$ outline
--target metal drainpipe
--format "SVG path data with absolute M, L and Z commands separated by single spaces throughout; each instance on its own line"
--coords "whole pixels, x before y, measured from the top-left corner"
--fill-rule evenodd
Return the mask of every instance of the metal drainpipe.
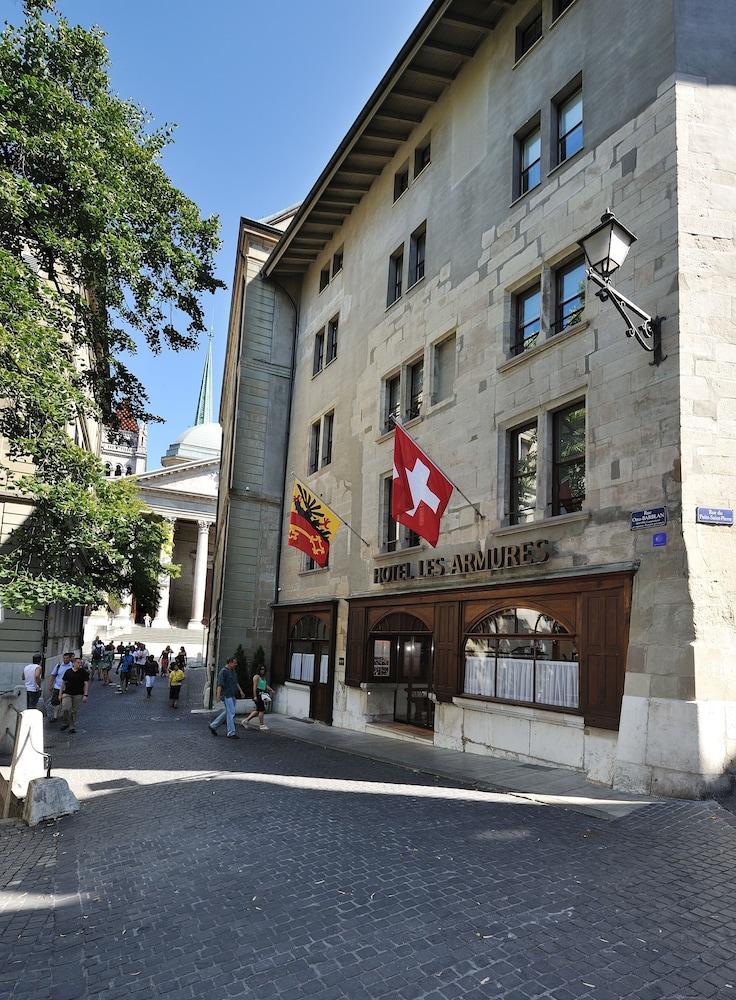
M 299 314 L 298 306 L 289 292 L 276 278 L 271 277 L 271 281 L 285 294 L 291 303 L 294 313 L 294 326 L 292 344 L 292 356 L 287 417 L 282 484 L 282 497 L 285 504 L 286 488 L 288 476 L 288 461 L 290 437 L 290 426 L 296 363 L 296 356 Z M 279 524 L 277 557 L 274 598 L 274 604 L 279 602 L 279 594 L 280 570 L 282 550 L 284 515 L 284 510 L 282 506 Z

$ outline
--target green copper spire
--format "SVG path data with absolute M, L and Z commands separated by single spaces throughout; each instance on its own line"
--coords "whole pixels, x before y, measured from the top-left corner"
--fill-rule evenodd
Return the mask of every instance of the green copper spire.
M 194 425 L 208 424 L 213 422 L 213 395 L 212 372 L 212 332 L 208 332 L 208 336 L 209 340 L 206 360 L 201 382 Z

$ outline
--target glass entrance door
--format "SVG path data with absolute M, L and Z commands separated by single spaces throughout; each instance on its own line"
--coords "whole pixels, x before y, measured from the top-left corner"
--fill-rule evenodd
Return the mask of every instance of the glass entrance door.
M 430 636 L 396 636 L 395 645 L 397 662 L 396 667 L 397 684 L 395 697 L 394 716 L 395 721 L 432 729 L 434 722 L 434 703 L 429 697 L 431 689 L 431 665 L 432 641 Z

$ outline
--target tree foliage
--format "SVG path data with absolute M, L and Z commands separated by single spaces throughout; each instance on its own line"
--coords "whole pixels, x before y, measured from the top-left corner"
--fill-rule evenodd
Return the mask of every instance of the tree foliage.
M 154 600 L 161 544 L 167 542 L 164 526 L 148 519 L 131 483 L 106 480 L 99 461 L 85 449 L 84 427 L 97 419 L 114 428 L 120 411 L 140 421 L 157 419 L 147 408 L 147 393 L 122 360 L 141 341 L 152 350 L 192 348 L 205 326 L 200 296 L 223 286 L 214 275 L 214 257 L 219 245 L 217 218 L 203 219 L 194 203 L 172 185 L 161 165 L 161 155 L 173 137 L 171 127 L 152 129 L 145 111 L 111 92 L 103 32 L 74 26 L 56 14 L 52 0 L 27 0 L 21 26 L 6 25 L 0 37 L 0 430 L 9 460 L 4 486 L 34 501 L 36 511 L 12 536 L 0 559 L 0 599 L 23 613 L 46 602 L 97 603 L 104 592 L 118 596 L 135 585 L 137 596 Z M 32 462 L 33 473 L 17 478 L 17 462 Z

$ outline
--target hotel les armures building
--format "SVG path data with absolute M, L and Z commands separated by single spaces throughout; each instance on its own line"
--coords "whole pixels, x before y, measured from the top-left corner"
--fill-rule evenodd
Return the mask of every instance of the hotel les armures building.
M 736 753 L 736 528 L 720 523 L 736 505 L 736 5 L 729 0 L 434 0 L 301 205 L 269 220 L 241 222 L 221 417 L 224 433 L 210 656 L 218 664 L 238 645 L 267 647 L 278 710 L 342 727 L 428 739 L 441 748 L 565 766 L 617 788 L 690 796 L 724 787 Z M 391 520 L 393 417 L 480 509 L 453 493 L 435 550 Z M 639 238 L 614 276 L 614 287 L 663 323 L 661 365 L 630 336 L 612 301 L 596 298 L 579 244 L 608 209 Z M 287 544 L 292 475 L 298 476 L 356 530 L 340 529 L 323 570 Z

